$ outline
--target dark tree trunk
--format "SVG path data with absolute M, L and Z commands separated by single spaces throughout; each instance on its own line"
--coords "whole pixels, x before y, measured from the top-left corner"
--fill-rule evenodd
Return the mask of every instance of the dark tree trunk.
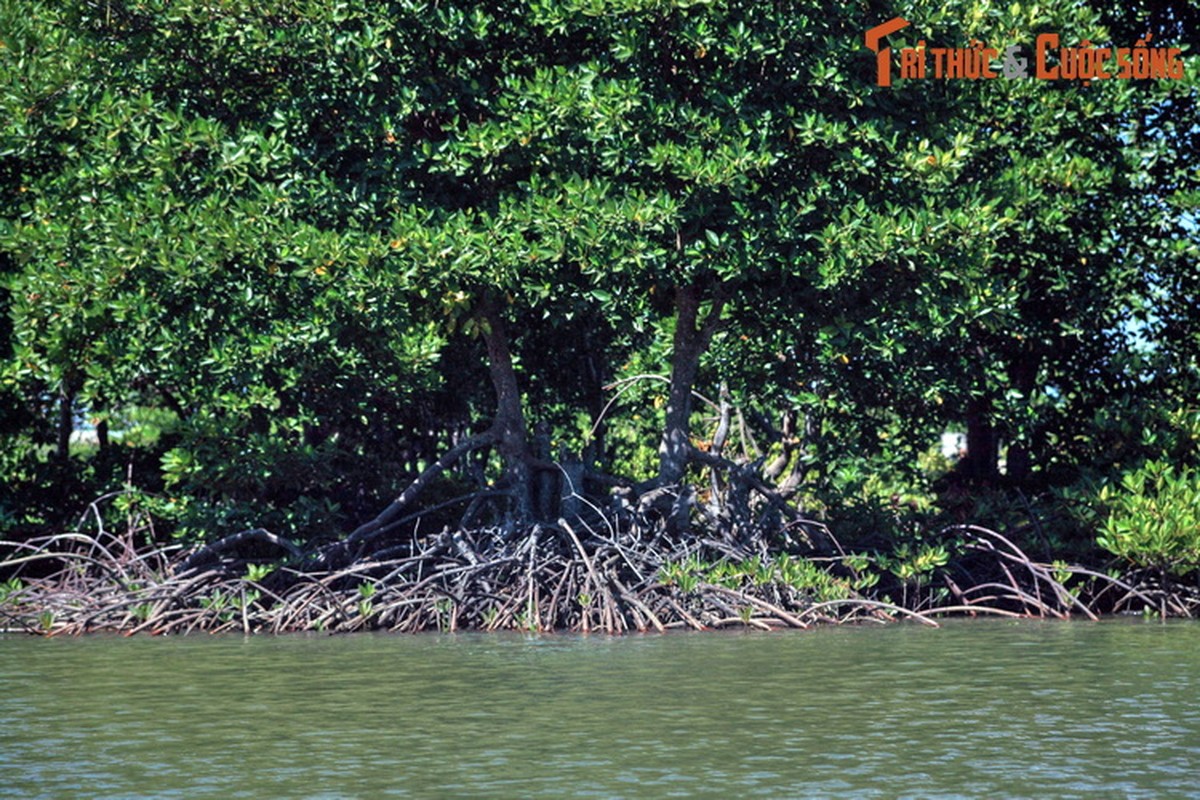
M 703 292 L 699 285 L 690 284 L 677 287 L 675 300 L 676 324 L 673 341 L 671 372 L 665 424 L 659 449 L 660 463 L 656 484 L 660 486 L 680 483 L 685 475 L 690 453 L 690 430 L 691 396 L 701 356 L 707 348 L 719 322 L 724 300 L 718 296 L 703 322 L 698 326 L 699 315 Z
M 1010 438 L 1006 458 L 1006 474 L 1013 482 L 1022 483 L 1028 480 L 1033 466 L 1033 442 L 1026 438 L 1019 440 Z M 1023 352 L 1010 366 L 1010 378 L 1015 388 L 1029 401 L 1036 387 L 1036 380 L 1040 361 L 1036 355 Z M 1026 431 L 1026 437 L 1032 434 Z
M 605 387 L 606 382 L 611 376 L 606 374 L 603 359 L 597 357 L 594 352 L 589 352 L 584 359 L 583 366 L 585 394 L 585 405 L 590 419 L 597 420 L 589 442 L 582 456 L 585 464 L 591 465 L 605 461 L 606 452 L 605 441 L 607 430 L 607 424 L 603 416 L 607 401 Z
M 70 438 L 73 431 L 73 416 L 74 392 L 65 379 L 59 395 L 59 415 L 57 429 L 57 439 L 55 455 L 57 461 L 63 464 L 67 463 L 69 459 Z
M 967 453 L 961 464 L 960 471 L 965 478 L 974 481 L 987 482 L 994 481 L 998 476 L 998 435 L 992 421 L 989 405 L 983 400 L 971 400 L 967 410 Z
M 497 449 L 503 461 L 506 480 L 513 494 L 517 515 L 524 519 L 532 518 L 534 509 L 532 495 L 531 472 L 532 455 L 519 386 L 513 364 L 503 317 L 494 297 L 485 294 L 478 311 L 488 356 L 488 364 L 497 402 L 496 414 L 492 429 L 497 441 Z

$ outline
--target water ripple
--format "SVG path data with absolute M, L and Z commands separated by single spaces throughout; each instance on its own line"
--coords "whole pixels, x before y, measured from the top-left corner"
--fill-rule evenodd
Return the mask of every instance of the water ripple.
M 1200 753 L 1200 625 L 1111 623 L 963 623 L 936 630 L 905 626 L 763 635 L 719 635 L 611 638 L 566 636 L 328 637 L 41 640 L 0 637 L 0 797 L 327 798 L 358 797 L 846 797 L 879 798 L 1046 797 L 1195 797 Z

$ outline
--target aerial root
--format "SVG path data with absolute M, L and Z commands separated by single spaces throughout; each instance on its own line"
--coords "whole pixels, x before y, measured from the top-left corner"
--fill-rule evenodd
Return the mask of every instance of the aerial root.
M 846 622 L 910 620 L 933 626 L 946 615 L 1066 618 L 1077 614 L 1094 620 L 1100 611 L 1148 609 L 1190 616 L 1200 604 L 1194 593 L 1171 592 L 1147 573 L 1122 580 L 1088 569 L 1034 561 L 1003 535 L 976 526 L 953 529 L 982 579 L 962 585 L 952 578 L 952 564 L 940 574 L 948 601 L 935 605 L 926 599 L 906 607 L 854 592 L 843 582 L 841 596 L 831 597 L 817 587 L 785 583 L 780 575 L 718 579 L 699 571 L 688 580 L 677 568 L 679 564 L 756 563 L 770 548 L 755 537 L 680 534 L 612 518 L 576 518 L 522 528 L 496 526 L 442 533 L 405 542 L 371 538 L 375 548 L 334 569 L 321 549 L 305 552 L 258 528 L 189 551 L 177 546 L 136 548 L 133 533 L 76 532 L 23 542 L 0 542 L 0 574 L 9 577 L 0 596 L 0 627 L 39 634 L 76 634 L 92 631 L 162 634 L 196 632 L 298 632 L 511 630 L 619 633 L 738 627 L 764 630 Z M 288 554 L 275 562 L 238 554 L 240 544 Z M 833 571 L 841 565 L 835 557 L 821 568 Z

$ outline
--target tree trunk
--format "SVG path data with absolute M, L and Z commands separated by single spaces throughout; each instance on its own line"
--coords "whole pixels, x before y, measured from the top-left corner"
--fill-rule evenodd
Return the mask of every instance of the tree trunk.
M 96 431 L 99 450 L 103 452 L 107 450 L 109 446 L 109 429 L 106 417 L 101 417 L 96 424 Z
M 1023 483 L 1028 480 L 1033 468 L 1033 449 L 1036 443 L 1027 438 L 1017 440 L 1010 435 L 1006 458 L 1006 473 L 1009 479 L 1017 483 Z M 1036 385 L 1036 381 L 1039 365 L 1039 358 L 1034 354 L 1023 351 L 1010 366 L 1010 379 L 1013 385 L 1027 401 L 1031 401 Z M 1029 437 L 1032 432 L 1025 431 L 1025 437 Z
M 530 520 L 533 515 L 531 472 L 532 455 L 519 387 L 513 364 L 503 317 L 494 297 L 485 293 L 478 311 L 483 337 L 487 350 L 489 371 L 496 397 L 497 408 L 492 430 L 497 439 L 497 449 L 503 461 L 506 480 L 514 498 L 517 517 Z
M 64 378 L 59 397 L 59 416 L 57 428 L 57 441 L 55 453 L 55 458 L 60 463 L 65 464 L 69 461 L 70 439 L 74 426 L 73 409 L 74 391 Z
M 998 436 L 991 419 L 991 412 L 985 400 L 970 400 L 967 411 L 967 453 L 961 465 L 961 472 L 968 480 L 985 482 L 994 481 L 998 476 Z
M 665 423 L 659 449 L 660 463 L 656 486 L 663 486 L 680 483 L 684 477 L 690 454 L 690 429 L 691 397 L 700 358 L 708 346 L 719 322 L 724 299 L 718 295 L 703 322 L 697 327 L 703 291 L 699 285 L 690 284 L 677 287 L 675 301 L 677 319 L 673 340 L 671 372 Z

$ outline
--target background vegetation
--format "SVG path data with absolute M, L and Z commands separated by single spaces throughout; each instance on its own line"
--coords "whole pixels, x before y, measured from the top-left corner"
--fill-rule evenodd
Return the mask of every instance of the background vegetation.
M 533 1 L 528 3 L 287 0 L 5 0 L 0 18 L 0 538 L 17 541 L 69 528 L 96 496 L 121 491 L 105 515 L 149 514 L 149 537 L 212 540 L 260 527 L 305 547 L 394 521 L 417 500 L 430 512 L 403 531 L 557 519 L 579 511 L 579 502 L 635 506 L 687 532 L 747 524 L 768 528 L 774 548 L 789 549 L 787 510 L 824 523 L 843 546 L 889 564 L 894 598 L 939 560 L 934 533 L 950 522 L 991 525 L 1046 558 L 1092 559 L 1194 575 L 1200 543 L 1194 512 L 1200 435 L 1200 249 L 1196 232 L 1200 130 L 1194 49 L 1182 81 L 904 81 L 878 88 L 864 30 L 899 14 L 913 22 L 890 45 L 1032 44 L 1039 32 L 1058 32 L 1065 44 L 1194 46 L 1198 17 L 1189 3 L 986 2 Z M 941 454 L 942 433 L 962 432 L 962 453 Z

